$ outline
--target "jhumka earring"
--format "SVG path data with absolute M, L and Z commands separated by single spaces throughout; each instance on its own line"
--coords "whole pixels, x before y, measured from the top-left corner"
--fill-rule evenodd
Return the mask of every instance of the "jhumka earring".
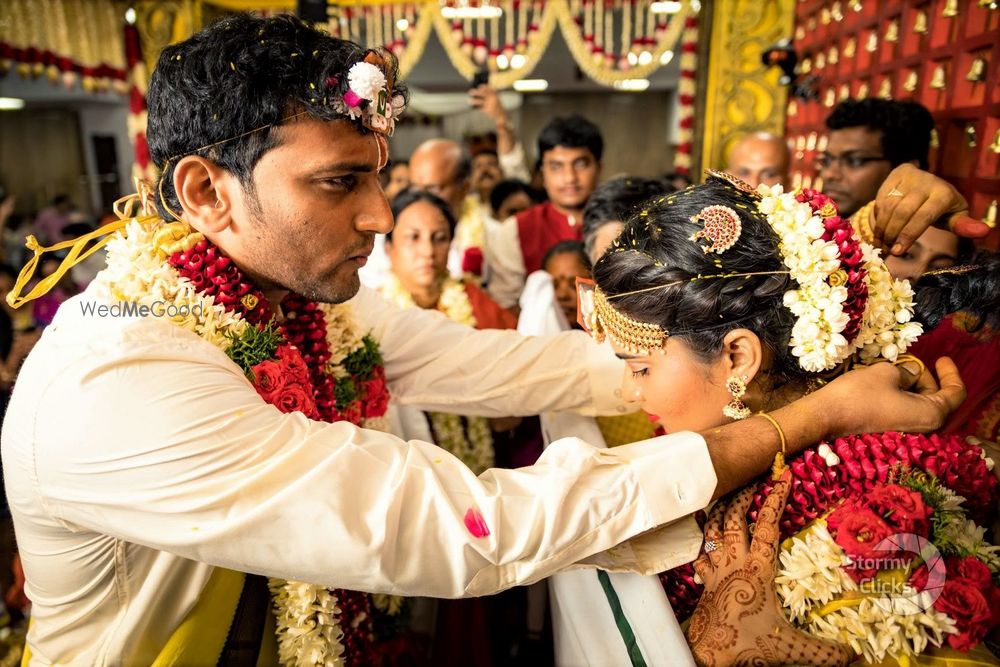
M 741 399 L 745 395 L 749 379 L 746 375 L 740 376 L 729 376 L 726 382 L 726 387 L 733 398 L 723 409 L 724 416 L 734 420 L 741 420 L 751 416 L 751 411 Z

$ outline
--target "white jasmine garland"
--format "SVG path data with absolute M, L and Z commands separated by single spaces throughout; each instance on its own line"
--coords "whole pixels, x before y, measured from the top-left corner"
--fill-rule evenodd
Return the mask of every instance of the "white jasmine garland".
M 779 557 L 779 569 L 775 580 L 776 592 L 791 621 L 814 636 L 846 645 L 870 663 L 877 665 L 888 657 L 897 660 L 918 655 L 930 644 L 941 646 L 945 635 L 956 632 L 955 623 L 950 617 L 934 609 L 929 594 L 912 592 L 913 602 L 897 610 L 895 604 L 886 604 L 878 597 L 861 597 L 844 606 L 835 605 L 829 610 L 823 609 L 828 603 L 849 598 L 851 594 L 857 595 L 858 586 L 842 568 L 851 561 L 830 534 L 822 519 L 785 542 Z
M 791 538 L 789 546 L 783 548 L 779 556 L 780 564 L 775 580 L 776 591 L 784 607 L 789 610 L 793 622 L 803 623 L 813 609 L 827 603 L 847 590 L 856 590 L 857 586 L 843 568 L 850 560 L 834 541 L 823 522 L 818 522 L 808 529 Z
M 346 663 L 344 659 L 345 649 L 341 642 L 343 633 L 337 622 L 340 612 L 335 595 L 326 587 L 277 579 L 269 579 L 269 587 L 275 607 L 276 633 L 278 639 L 279 659 L 282 665 L 301 667 L 344 667 Z
M 842 333 L 851 321 L 844 307 L 849 295 L 846 286 L 832 284 L 832 276 L 841 270 L 840 253 L 835 242 L 822 240 L 825 230 L 823 218 L 813 211 L 809 203 L 797 201 L 793 192 L 785 193 L 780 186 L 760 186 L 761 201 L 757 205 L 779 237 L 779 252 L 797 288 L 784 293 L 783 304 L 797 317 L 791 332 L 789 344 L 803 369 L 812 372 L 830 370 L 860 350 L 862 359 L 868 361 L 881 357 L 893 361 L 908 348 L 922 332 L 921 326 L 913 321 L 913 296 L 908 281 L 893 280 L 877 250 L 867 244 L 861 243 L 864 267 L 868 273 L 868 297 L 860 331 L 851 343 Z

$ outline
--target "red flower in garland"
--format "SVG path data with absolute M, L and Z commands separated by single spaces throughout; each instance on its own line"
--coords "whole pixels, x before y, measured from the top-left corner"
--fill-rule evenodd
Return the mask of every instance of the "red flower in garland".
M 481 276 L 483 272 L 484 261 L 484 257 L 482 249 L 477 247 L 470 247 L 465 250 L 462 259 L 462 272 L 472 274 L 476 276 Z
M 252 371 L 254 378 L 254 388 L 265 402 L 274 404 L 278 394 L 285 384 L 284 372 L 280 364 L 276 361 L 270 360 L 266 360 L 253 367 Z
M 848 573 L 855 581 L 859 581 L 872 578 L 881 568 L 880 562 L 884 559 L 884 552 L 878 548 L 883 541 L 894 534 L 893 529 L 861 502 L 849 502 L 828 516 L 827 523 L 834 540 L 851 559 L 851 565 L 845 568 Z
M 967 499 L 963 504 L 970 518 L 980 525 L 990 525 L 1000 503 L 1000 485 L 981 457 L 981 448 L 967 443 L 959 436 L 890 433 L 866 434 L 837 439 L 831 446 L 842 461 L 831 468 L 816 451 L 818 445 L 787 461 L 793 476 L 792 487 L 781 521 L 781 538 L 785 539 L 799 532 L 810 522 L 842 502 L 860 497 L 888 484 L 893 471 L 904 467 L 934 474 L 948 488 Z M 688 618 L 701 593 L 684 586 L 683 570 L 675 568 L 659 575 L 669 596 L 673 590 L 683 590 L 686 603 L 673 606 L 679 619 Z M 759 510 L 773 487 L 770 479 L 761 483 L 748 511 L 748 522 L 756 522 Z M 996 621 L 1000 623 L 1000 589 L 994 588 L 987 597 L 991 608 L 998 608 Z M 902 505 L 918 514 L 915 503 Z M 857 524 L 850 528 L 856 536 L 859 529 Z
M 385 373 L 383 367 L 377 367 L 372 376 L 364 385 L 363 393 L 365 398 L 363 407 L 364 419 L 378 418 L 386 414 L 390 397 L 385 378 Z
M 848 342 L 852 342 L 860 331 L 867 302 L 868 288 L 864 280 L 867 275 L 867 270 L 863 268 L 863 254 L 860 242 L 853 230 L 850 221 L 837 215 L 837 206 L 831 198 L 815 190 L 803 189 L 796 197 L 796 201 L 808 203 L 813 212 L 823 217 L 825 231 L 821 239 L 836 244 L 840 255 L 841 278 L 849 296 L 843 305 L 844 312 L 848 317 L 848 323 L 841 333 Z
M 933 605 L 935 609 L 947 615 L 955 621 L 958 633 L 947 636 L 948 645 L 959 651 L 965 652 L 971 650 L 985 638 L 993 624 L 993 617 L 989 603 L 981 591 L 974 586 L 956 578 L 949 578 L 946 582 L 943 590 Z
M 932 512 L 931 508 L 927 506 L 921 493 L 895 484 L 890 484 L 878 487 L 865 497 L 866 504 L 891 527 L 895 532 L 916 534 L 926 538 L 929 534 L 930 526 L 929 522 Z

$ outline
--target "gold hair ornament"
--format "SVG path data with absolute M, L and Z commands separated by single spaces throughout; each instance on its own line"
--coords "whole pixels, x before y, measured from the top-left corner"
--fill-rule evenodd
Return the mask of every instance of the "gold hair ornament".
M 593 290 L 593 301 L 589 308 L 581 306 L 585 326 L 598 343 L 603 342 L 606 336 L 616 345 L 632 354 L 647 354 L 652 350 L 661 349 L 670 333 L 657 324 L 635 320 L 614 308 L 610 301 L 619 298 L 653 291 L 702 280 L 745 278 L 756 276 L 779 275 L 789 275 L 789 270 L 701 275 L 686 279 L 678 280 L 652 287 L 607 296 L 596 285 Z

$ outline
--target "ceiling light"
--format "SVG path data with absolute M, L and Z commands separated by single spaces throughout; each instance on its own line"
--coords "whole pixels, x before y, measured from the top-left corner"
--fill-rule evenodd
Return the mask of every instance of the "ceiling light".
M 548 81 L 544 79 L 523 79 L 514 82 L 513 85 L 514 90 L 521 92 L 538 92 L 546 90 L 548 87 Z
M 644 66 L 648 65 L 652 62 L 653 58 L 652 54 L 648 51 L 642 51 L 638 57 L 638 61 L 640 66 Z
M 522 54 L 514 54 L 510 59 L 510 67 L 514 69 L 521 69 L 526 65 L 527 61 L 526 57 Z
M 660 65 L 667 65 L 673 59 L 674 53 L 672 50 L 667 50 L 661 55 L 660 60 Z
M 618 90 L 633 92 L 639 92 L 644 91 L 649 88 L 651 82 L 647 79 L 626 79 L 613 82 L 613 87 Z
M 499 7 L 486 6 L 476 7 L 465 6 L 463 7 L 443 7 L 440 14 L 447 19 L 497 19 L 502 16 L 503 10 Z
M 627 60 L 630 66 L 635 66 L 638 64 L 638 55 L 633 52 L 629 52 L 627 55 Z
M 134 8 L 130 7 L 125 11 L 125 21 L 130 25 L 134 25 L 136 21 L 136 12 Z
M 496 58 L 497 67 L 502 70 L 506 70 L 510 66 L 510 62 L 506 54 L 498 54 Z
M 25 100 L 18 98 L 4 97 L 0 97 L 0 110 L 17 110 L 22 109 L 25 105 Z
M 404 18 L 400 18 L 396 23 L 397 28 L 400 32 L 404 32 L 408 30 L 409 26 L 409 21 Z
M 681 11 L 682 7 L 682 2 L 670 0 L 662 1 L 652 2 L 650 5 L 650 12 L 656 14 L 675 14 Z

